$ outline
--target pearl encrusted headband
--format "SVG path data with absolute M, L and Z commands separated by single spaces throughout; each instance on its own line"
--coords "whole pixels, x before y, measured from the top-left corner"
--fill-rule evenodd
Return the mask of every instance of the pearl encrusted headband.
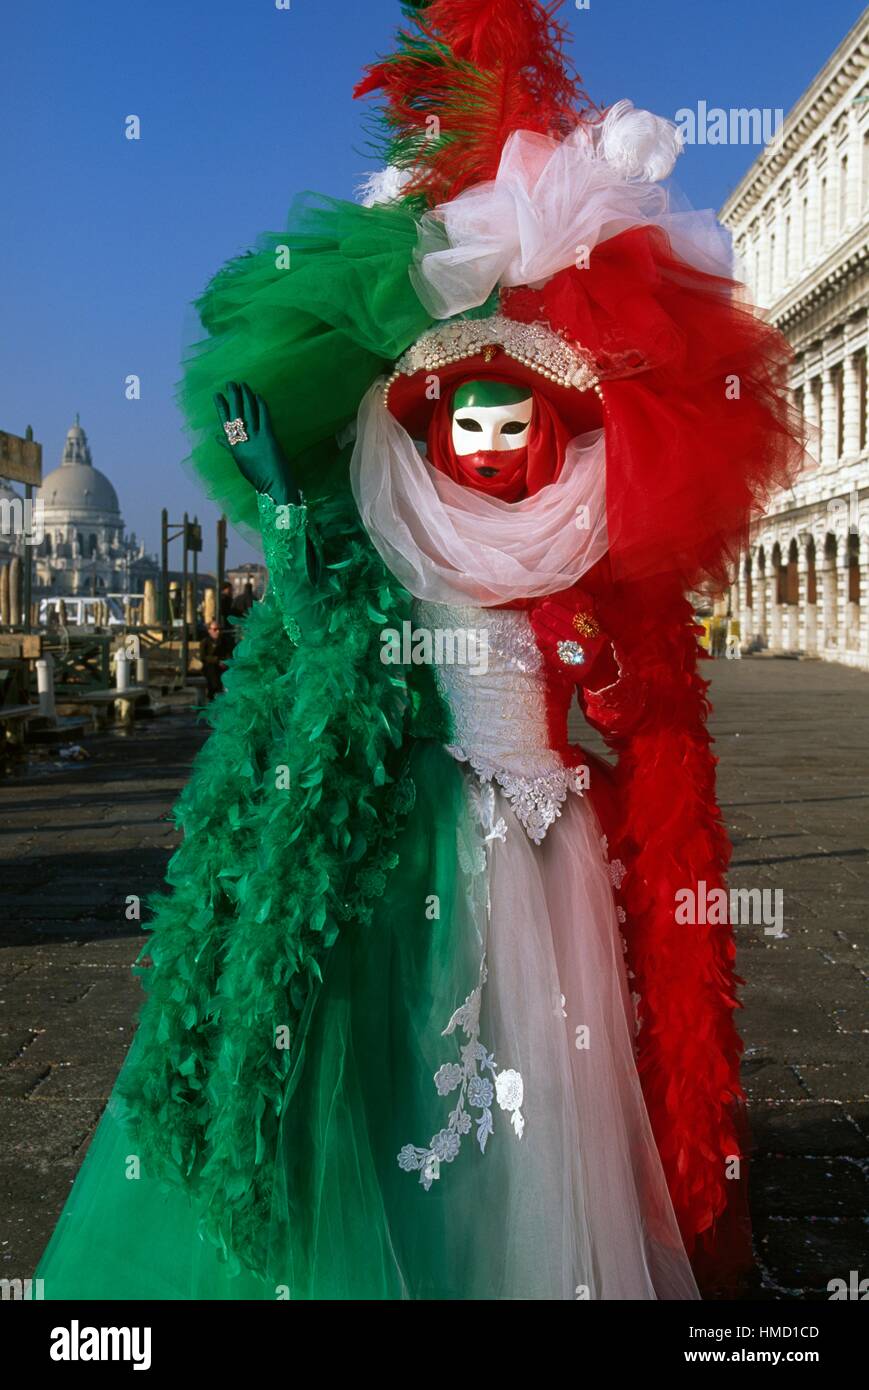
M 497 349 L 557 385 L 582 391 L 593 389 L 600 395 L 599 378 L 592 359 L 583 349 L 558 335 L 545 323 L 523 323 L 499 313 L 487 318 L 446 323 L 424 333 L 398 361 L 384 388 L 384 398 L 387 402 L 391 385 L 400 376 L 412 376 L 421 371 L 436 371 L 455 362 L 480 355 L 493 357 Z

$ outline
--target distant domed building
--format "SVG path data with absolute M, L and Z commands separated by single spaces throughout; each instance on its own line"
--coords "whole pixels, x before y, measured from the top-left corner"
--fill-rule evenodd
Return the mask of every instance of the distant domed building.
M 145 578 L 157 578 L 160 569 L 155 558 L 147 555 L 143 543 L 138 542 L 133 532 L 127 538 L 116 491 L 107 477 L 93 466 L 88 440 L 77 415 L 66 439 L 60 466 L 47 475 L 35 495 L 43 504 L 44 539 L 35 550 L 35 588 L 44 595 L 103 595 L 107 593 L 141 593 Z

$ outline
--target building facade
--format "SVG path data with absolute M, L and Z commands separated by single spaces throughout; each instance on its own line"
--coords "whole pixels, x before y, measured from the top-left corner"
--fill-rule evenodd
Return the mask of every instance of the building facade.
M 234 599 L 242 598 L 250 586 L 254 597 L 257 601 L 262 598 L 265 592 L 268 572 L 265 565 L 253 562 L 247 562 L 227 570 L 226 578 L 231 585 Z
M 142 593 L 145 579 L 158 577 L 159 565 L 132 533 L 127 537 L 116 491 L 107 476 L 94 467 L 86 435 L 77 418 L 68 432 L 59 467 L 46 475 L 36 495 L 43 507 L 44 540 L 34 549 L 34 594 L 64 596 Z
M 774 498 L 767 516 L 753 527 L 749 551 L 741 558 L 730 599 L 731 614 L 739 619 L 743 649 L 807 654 L 869 668 L 869 450 L 867 446 L 867 366 L 869 295 L 869 13 L 867 9 L 788 116 L 775 142 L 761 153 L 719 214 L 733 236 L 740 277 L 748 284 L 752 298 L 789 340 L 796 354 L 791 377 L 792 399 L 809 426 L 815 468 Z

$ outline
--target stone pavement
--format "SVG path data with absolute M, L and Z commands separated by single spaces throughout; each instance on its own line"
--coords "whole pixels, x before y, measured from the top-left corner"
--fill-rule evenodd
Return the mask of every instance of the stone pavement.
M 744 1009 L 738 1021 L 747 1047 L 743 1073 L 755 1150 L 751 1173 L 751 1204 L 762 1291 L 771 1297 L 828 1297 L 827 1283 L 854 1270 L 869 1278 L 867 1175 L 869 1108 L 867 1085 L 869 922 L 869 674 L 832 664 L 762 658 L 710 664 L 720 801 L 734 844 L 730 887 L 783 890 L 784 934 L 780 939 L 752 925 L 735 927 Z
M 711 664 L 721 799 L 735 845 L 732 887 L 784 890 L 784 935 L 777 939 L 756 925 L 736 928 L 745 1007 L 739 1021 L 746 1040 L 745 1078 L 756 1150 L 752 1173 L 752 1203 L 759 1268 L 749 1295 L 777 1298 L 827 1297 L 827 1282 L 855 1270 L 868 1277 L 865 1186 L 869 1103 L 866 1086 L 869 865 L 869 675 L 832 665 L 761 658 Z M 125 899 L 157 890 L 176 836 L 166 817 L 203 735 L 188 715 L 140 727 L 129 740 L 110 736 L 89 740 L 92 760 L 63 771 L 40 771 L 0 784 L 0 896 L 5 920 L 0 948 L 0 1278 L 32 1275 L 115 1079 L 130 1038 L 140 990 L 128 971 L 142 940 L 136 924 L 125 920 Z
M 31 774 L 0 781 L 0 1087 L 0 1278 L 32 1277 L 115 1080 L 132 1035 L 141 989 L 130 970 L 144 937 L 137 922 L 126 920 L 126 897 L 158 891 L 177 836 L 167 816 L 187 777 L 192 760 L 206 733 L 188 713 L 137 726 L 133 736 L 103 735 L 85 740 L 90 759 L 60 771 L 38 764 Z

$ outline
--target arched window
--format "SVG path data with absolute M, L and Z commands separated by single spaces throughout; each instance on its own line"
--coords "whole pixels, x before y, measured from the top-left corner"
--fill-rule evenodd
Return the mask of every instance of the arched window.
M 823 177 L 820 184 L 819 213 L 819 243 L 821 248 L 825 246 L 826 238 L 827 210 L 827 178 Z
M 808 540 L 806 549 L 807 561 L 807 584 L 806 595 L 808 605 L 815 605 L 817 601 L 816 549 L 814 537 L 810 536 Z
M 89 537 L 88 546 L 88 553 L 91 558 L 98 553 L 98 540 L 95 533 L 91 533 Z
M 842 366 L 835 367 L 832 372 L 836 407 L 836 459 L 841 458 L 844 451 L 844 374 Z
M 775 263 L 776 253 L 776 238 L 775 233 L 771 233 L 769 241 L 768 284 L 768 295 L 772 298 L 776 285 L 776 267 Z

